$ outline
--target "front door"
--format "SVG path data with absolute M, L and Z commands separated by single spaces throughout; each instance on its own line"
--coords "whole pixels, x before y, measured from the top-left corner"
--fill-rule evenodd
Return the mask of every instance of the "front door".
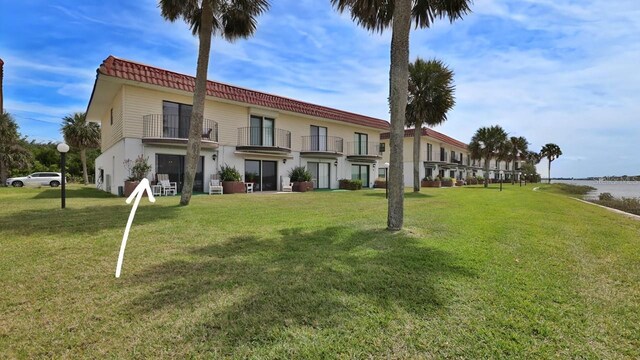
M 362 182 L 362 186 L 365 187 L 369 187 L 369 166 L 367 165 L 352 165 L 352 180 L 361 180 Z
M 328 163 L 308 162 L 307 167 L 312 176 L 312 181 L 316 189 L 330 189 L 330 164 Z
M 277 177 L 277 161 L 247 160 L 245 160 L 245 182 L 254 182 L 254 191 L 277 191 L 278 186 Z
M 177 183 L 177 191 L 181 193 L 184 182 L 184 177 L 186 162 L 185 155 L 156 154 L 156 174 L 168 174 L 170 181 Z M 202 155 L 197 165 L 196 175 L 194 182 L 193 191 L 200 192 L 204 191 L 203 171 L 204 163 L 204 158 Z

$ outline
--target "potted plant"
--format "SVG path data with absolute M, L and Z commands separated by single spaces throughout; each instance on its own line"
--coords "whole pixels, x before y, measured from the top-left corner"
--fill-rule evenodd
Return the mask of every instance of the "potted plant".
M 151 167 L 148 162 L 148 157 L 144 157 L 143 155 L 139 155 L 135 160 L 128 159 L 123 162 L 124 166 L 127 170 L 129 174 L 128 178 L 124 181 L 124 196 L 129 197 L 127 196 L 131 195 L 142 179 L 146 178 L 147 174 L 151 171 Z M 142 195 L 147 195 L 146 192 Z
M 313 183 L 311 180 L 312 174 L 303 166 L 297 166 L 290 170 L 288 174 L 289 174 L 290 180 L 293 184 L 292 190 L 296 192 L 304 192 L 313 190 Z
M 218 175 L 223 187 L 223 194 L 244 193 L 245 191 L 244 183 L 240 180 L 242 179 L 240 172 L 234 167 L 225 164 L 221 167 Z
M 461 179 L 456 179 L 455 182 L 455 186 L 458 186 L 459 187 L 464 185 L 465 183 L 465 181 Z
M 432 177 L 428 176 L 426 176 L 421 182 L 421 187 L 434 187 L 438 188 L 441 187 L 441 182 L 438 177 L 435 181 Z
M 478 183 L 478 179 L 474 176 L 472 177 L 467 177 L 466 181 L 467 185 L 477 185 Z
M 340 179 L 339 182 L 339 187 L 340 189 L 353 190 L 358 190 L 362 188 L 362 181 L 358 179 L 357 180 L 345 179 Z
M 443 179 L 442 177 L 441 183 L 442 187 L 452 187 L 453 185 L 453 180 L 449 177 L 444 177 Z

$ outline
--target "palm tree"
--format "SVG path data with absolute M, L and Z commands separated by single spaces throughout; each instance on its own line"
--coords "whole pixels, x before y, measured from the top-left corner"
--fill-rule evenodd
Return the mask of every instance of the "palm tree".
M 1 58 L 0 61 L 0 114 L 4 114 L 3 101 L 3 72 L 4 62 Z
M 522 159 L 524 155 L 528 150 L 528 146 L 529 144 L 525 137 L 518 137 L 512 136 L 509 140 L 511 147 L 511 159 L 508 159 L 513 162 L 512 175 L 512 185 L 515 184 L 516 171 L 516 167 L 515 165 L 518 159 Z
M 548 143 L 541 148 L 540 155 L 542 157 L 546 157 L 548 160 L 548 182 L 550 185 L 551 177 L 550 169 L 551 167 L 551 163 L 562 155 L 562 151 L 558 145 L 552 143 Z
M 86 113 L 74 113 L 74 114 L 63 117 L 63 122 L 61 130 L 65 140 L 69 146 L 79 149 L 83 175 L 83 181 L 86 186 L 89 183 L 88 178 L 86 154 L 86 150 L 90 148 L 96 148 L 100 146 L 100 126 L 96 123 L 86 121 Z
M 469 12 L 471 0 L 443 0 L 439 1 L 425 0 L 330 0 L 339 12 L 349 11 L 353 20 L 368 30 L 372 31 L 381 32 L 391 27 L 392 32 L 390 62 L 390 89 L 389 93 L 390 109 L 390 151 L 388 213 L 387 230 L 397 231 L 403 227 L 403 146 L 405 115 L 407 102 L 408 84 L 409 40 L 412 20 L 417 28 L 429 28 L 436 18 L 442 18 L 447 17 L 451 23 Z
M 455 104 L 453 78 L 454 73 L 442 61 L 433 59 L 427 61 L 417 58 L 414 63 L 409 64 L 409 79 L 408 88 L 409 98 L 406 109 L 406 126 L 414 126 L 413 159 L 413 168 L 414 192 L 420 192 L 419 162 L 420 152 L 421 130 L 423 125 L 436 126 L 447 120 L 447 113 Z
M 23 145 L 23 141 L 20 136 L 17 124 L 11 115 L 5 112 L 0 112 L 0 186 L 4 186 L 8 177 L 10 168 L 27 168 L 31 161 L 31 154 L 27 148 Z
M 208 69 L 212 34 L 218 35 L 229 41 L 233 41 L 239 38 L 247 38 L 255 32 L 257 24 L 257 17 L 269 8 L 269 2 L 265 0 L 160 0 L 159 4 L 163 18 L 173 22 L 180 18 L 189 24 L 193 34 L 199 36 L 199 47 L 193 103 L 188 140 L 184 181 L 180 202 L 181 205 L 188 205 L 191 198 L 200 151 Z
M 484 160 L 484 188 L 488 187 L 488 183 L 489 167 L 491 159 L 496 158 L 503 158 L 504 156 L 505 143 L 507 143 L 507 132 L 501 127 L 497 125 L 495 126 L 479 128 L 473 136 L 468 146 L 471 157 L 474 159 Z

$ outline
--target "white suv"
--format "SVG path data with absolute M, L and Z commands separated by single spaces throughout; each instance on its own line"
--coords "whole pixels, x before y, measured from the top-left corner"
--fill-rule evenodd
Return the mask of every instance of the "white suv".
M 25 177 L 19 177 L 11 178 L 7 179 L 6 184 L 8 186 L 21 187 L 27 185 L 31 185 L 40 186 L 44 185 L 54 187 L 60 186 L 62 177 L 60 173 L 48 172 L 37 172 L 32 174 Z

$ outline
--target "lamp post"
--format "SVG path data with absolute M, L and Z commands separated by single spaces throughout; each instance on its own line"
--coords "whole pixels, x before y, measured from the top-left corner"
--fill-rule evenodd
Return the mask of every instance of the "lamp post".
M 57 149 L 61 155 L 61 207 L 63 210 L 66 206 L 65 202 L 66 200 L 66 154 L 69 150 L 69 146 L 64 142 L 57 145 Z
M 385 198 L 388 199 L 388 174 L 389 164 L 388 162 L 384 164 L 385 166 Z

